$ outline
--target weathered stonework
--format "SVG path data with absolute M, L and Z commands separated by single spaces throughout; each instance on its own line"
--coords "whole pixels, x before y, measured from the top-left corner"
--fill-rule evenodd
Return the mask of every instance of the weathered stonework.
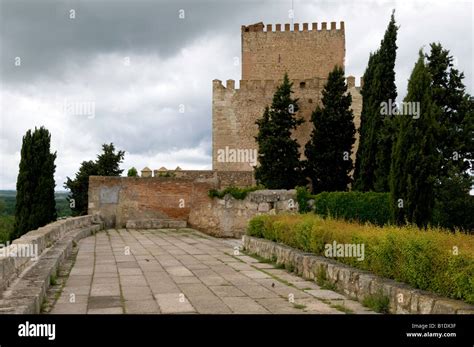
M 275 259 L 277 263 L 293 267 L 296 274 L 313 281 L 321 270 L 329 281 L 335 285 L 338 291 L 353 299 L 362 302 L 367 295 L 382 293 L 390 299 L 390 313 L 405 314 L 474 314 L 474 306 L 468 304 L 458 300 L 444 298 L 425 291 L 415 289 L 405 284 L 391 280 L 382 278 L 368 272 L 354 268 L 330 259 L 308 253 L 274 242 L 245 235 L 244 240 L 244 249 L 251 253 L 267 259 Z
M 264 31 L 264 24 L 260 23 L 242 27 L 242 78 L 239 89 L 235 88 L 235 80 L 228 80 L 225 87 L 220 80 L 213 80 L 212 123 L 213 147 L 213 169 L 221 171 L 253 171 L 253 164 L 247 159 L 248 151 L 257 151 L 257 145 L 254 138 L 257 134 L 258 129 L 255 121 L 262 116 L 265 106 L 270 105 L 276 88 L 280 83 L 286 71 L 293 83 L 293 97 L 298 98 L 299 114 L 305 121 L 293 134 L 300 144 L 300 152 L 303 158 L 303 151 L 312 131 L 311 115 L 317 105 L 321 104 L 321 94 L 330 71 L 337 65 L 344 67 L 345 51 L 345 40 L 344 25 L 342 21 L 338 29 L 333 21 L 329 29 L 326 22 L 319 27 L 314 22 L 312 29 L 305 23 L 301 26 L 296 22 L 291 31 L 288 23 L 282 31 L 281 25 L 277 24 L 274 32 L 269 24 Z M 360 88 L 355 86 L 355 78 L 350 75 L 347 79 L 348 90 L 353 99 L 352 104 L 355 127 L 359 128 L 362 103 Z M 219 158 L 219 152 L 227 149 L 242 151 L 244 159 L 240 158 L 235 161 Z M 353 147 L 352 155 L 353 161 L 358 147 L 358 134 L 356 134 L 356 142 Z
M 88 215 L 56 221 L 36 230 L 30 231 L 14 241 L 9 247 L 19 244 L 32 244 L 37 245 L 38 259 L 27 257 L 0 257 L 0 313 L 35 314 L 40 313 L 40 308 L 51 278 L 55 273 L 59 265 L 71 252 L 73 243 L 103 228 L 103 224 L 97 216 Z
M 190 212 L 189 221 L 190 226 L 197 229 L 212 235 L 222 237 L 241 237 L 247 229 L 248 221 L 256 215 L 267 214 L 289 213 L 298 212 L 298 207 L 296 200 L 296 194 L 295 190 L 259 190 L 261 191 L 250 192 L 245 199 L 241 200 L 236 199 L 229 195 L 226 196 L 222 199 L 215 198 L 210 200 L 205 204 L 195 206 Z

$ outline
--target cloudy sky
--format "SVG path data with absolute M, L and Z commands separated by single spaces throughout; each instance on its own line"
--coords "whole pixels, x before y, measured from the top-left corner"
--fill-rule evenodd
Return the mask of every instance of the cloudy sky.
M 210 1 L 118 0 L 55 0 L 0 0 L 0 189 L 14 189 L 18 170 L 22 137 L 28 129 L 43 125 L 52 133 L 52 150 L 57 152 L 56 188 L 60 191 L 67 176 L 73 176 L 82 161 L 94 159 L 100 151 L 101 144 L 112 142 L 127 153 L 122 168 L 150 166 L 153 170 L 162 166 L 173 168 L 178 165 L 184 169 L 211 169 L 211 107 L 212 79 L 240 79 L 240 66 L 234 64 L 236 56 L 240 59 L 240 25 L 262 21 L 266 24 L 288 23 L 292 0 L 258 1 L 254 0 Z M 405 94 L 406 82 L 421 47 L 427 48 L 430 42 L 439 41 L 454 54 L 457 67 L 465 73 L 467 90 L 473 94 L 474 47 L 473 10 L 472 1 L 435 0 L 429 1 L 319 1 L 293 0 L 294 22 L 346 21 L 346 74 L 360 77 L 364 71 L 370 51 L 377 49 L 388 22 L 392 8 L 396 8 L 396 19 L 400 27 L 396 68 L 398 89 L 401 97 Z

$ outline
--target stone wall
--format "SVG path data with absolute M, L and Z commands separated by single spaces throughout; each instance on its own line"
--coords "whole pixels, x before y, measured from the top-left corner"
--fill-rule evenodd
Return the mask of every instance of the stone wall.
M 212 189 L 222 189 L 229 186 L 246 187 L 254 185 L 253 174 L 249 172 L 184 171 L 175 171 L 176 177 L 113 177 L 91 176 L 89 180 L 89 193 L 88 214 L 100 214 L 107 226 L 125 227 L 128 221 L 132 220 L 173 219 L 187 221 L 192 209 L 209 203 L 208 191 Z
M 188 224 L 192 227 L 212 235 L 220 237 L 240 237 L 246 232 L 248 221 L 256 215 L 265 214 L 289 213 L 298 211 L 298 206 L 296 202 L 296 194 L 295 190 L 259 190 L 248 194 L 245 199 L 241 200 L 236 199 L 229 195 L 226 196 L 222 199 L 216 198 L 210 199 L 205 203 L 194 206 L 190 213 Z
M 45 226 L 27 233 L 15 240 L 7 247 L 3 248 L 0 258 L 0 313 L 39 313 L 44 296 L 50 282 L 50 277 L 54 275 L 60 263 L 70 254 L 74 242 L 95 232 L 103 229 L 103 222 L 96 216 L 87 215 L 78 217 L 73 217 L 51 223 Z M 27 248 L 35 252 L 26 253 Z
M 310 24 L 306 23 L 301 24 L 297 23 L 293 25 L 287 24 L 265 25 L 261 23 L 241 27 L 242 42 L 242 80 L 280 80 L 285 72 L 289 73 L 290 78 L 301 79 L 317 77 L 326 78 L 335 65 L 344 66 L 345 50 L 345 37 L 344 22 L 340 23 L 338 29 L 333 21 L 328 28 L 328 23 L 324 22 L 319 24 L 315 23 Z
M 213 80 L 212 121 L 212 145 L 213 169 L 221 171 L 252 171 L 256 163 L 257 146 L 255 139 L 258 129 L 255 123 L 257 119 L 261 118 L 265 107 L 271 104 L 274 92 L 282 80 L 284 73 L 287 72 L 293 84 L 293 97 L 298 99 L 299 110 L 298 115 L 306 121 L 295 130 L 292 136 L 300 143 L 300 155 L 304 160 L 304 148 L 310 137 L 312 131 L 311 114 L 321 102 L 322 93 L 328 74 L 336 65 L 344 67 L 345 51 L 345 34 L 344 21 L 337 27 L 335 22 L 318 24 L 314 23 L 275 25 L 259 23 L 242 27 L 241 33 L 242 47 L 242 77 L 239 88 L 236 88 L 234 80 L 227 80 L 225 87 L 220 80 Z M 361 100 L 360 87 L 355 87 L 355 78 L 350 75 L 347 79 L 348 89 L 353 98 L 352 108 L 354 112 L 354 122 L 357 129 L 360 124 Z M 358 132 L 352 152 L 353 161 L 358 147 Z M 221 154 L 230 152 L 238 153 L 235 156 Z
M 236 89 L 234 80 L 228 80 L 225 87 L 220 80 L 213 80 L 212 131 L 213 169 L 220 171 L 253 171 L 252 163 L 243 156 L 236 156 L 235 162 L 229 156 L 223 160 L 218 154 L 227 151 L 242 151 L 245 155 L 251 151 L 256 154 L 258 147 L 255 138 L 258 132 L 258 128 L 254 121 L 262 117 L 265 106 L 270 105 L 276 88 L 281 81 L 265 80 L 240 81 L 240 89 Z M 300 154 L 304 159 L 304 147 L 310 138 L 313 127 L 310 116 L 317 106 L 321 104 L 321 93 L 327 80 L 319 78 L 292 80 L 293 84 L 294 98 L 298 98 L 298 104 L 299 108 L 298 115 L 306 121 L 296 129 L 293 134 L 300 145 Z M 360 116 L 362 105 L 362 97 L 360 93 L 360 87 L 355 87 L 355 77 L 348 77 L 348 90 L 353 99 L 352 106 L 356 130 L 360 125 Z M 353 161 L 358 147 L 358 133 L 356 133 L 356 141 L 352 151 Z
M 89 180 L 89 195 L 88 214 L 99 214 L 103 219 L 108 227 L 125 227 L 128 220 L 149 219 L 176 219 L 187 220 L 192 205 L 199 202 L 203 197 L 207 197 L 208 190 L 215 187 L 215 182 L 211 179 L 195 180 L 183 178 L 165 177 L 152 177 L 148 178 L 132 177 L 113 177 L 91 176 Z
M 187 178 L 167 177 L 138 178 L 132 177 L 111 177 L 91 176 L 89 182 L 89 214 L 100 216 L 108 227 L 153 228 L 161 228 L 184 224 L 172 222 L 174 221 L 185 221 L 189 226 L 218 237 L 240 237 L 245 233 L 248 221 L 256 215 L 265 213 L 274 214 L 285 212 L 296 212 L 298 208 L 296 200 L 296 194 L 294 190 L 261 190 L 249 193 L 245 199 L 239 201 L 228 194 L 222 199 L 208 197 L 209 189 L 221 189 L 213 177 L 192 179 Z M 231 179 L 224 176 L 225 182 Z
M 334 285 L 338 291 L 353 299 L 362 302 L 367 296 L 381 293 L 389 298 L 390 306 L 390 313 L 405 314 L 474 314 L 474 306 L 468 304 L 461 301 L 441 297 L 428 292 L 416 289 L 402 283 L 379 277 L 369 272 L 357 269 L 327 258 L 308 253 L 277 243 L 268 240 L 252 237 L 245 235 L 244 240 L 244 249 L 250 253 L 255 254 L 266 259 L 275 261 L 279 264 L 295 269 L 296 274 L 310 280 L 315 280 L 319 272 L 323 272 L 328 281 Z

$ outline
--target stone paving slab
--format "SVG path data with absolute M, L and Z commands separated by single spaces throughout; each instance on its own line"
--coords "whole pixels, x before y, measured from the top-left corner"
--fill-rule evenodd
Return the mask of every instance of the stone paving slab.
M 164 229 L 130 230 L 124 229 L 110 229 L 81 240 L 75 264 L 51 313 L 125 314 L 174 314 L 181 313 L 226 314 L 234 313 L 243 314 L 317 314 L 372 313 L 368 309 L 338 293 L 321 289 L 316 283 L 305 280 L 287 271 L 239 252 L 241 241 L 234 239 L 218 239 L 187 228 L 182 230 Z

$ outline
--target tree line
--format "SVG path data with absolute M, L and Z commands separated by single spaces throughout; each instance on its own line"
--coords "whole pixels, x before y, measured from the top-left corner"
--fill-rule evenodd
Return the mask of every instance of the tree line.
M 43 226 L 57 219 L 57 213 L 55 197 L 55 161 L 57 154 L 51 152 L 51 136 L 47 128 L 41 127 L 33 131 L 28 130 L 24 136 L 22 141 L 21 156 L 16 186 L 16 192 L 15 213 L 12 233 L 8 238 L 12 240 L 18 238 L 25 233 Z M 102 144 L 102 153 L 98 155 L 95 161 L 91 160 L 82 162 L 78 171 L 73 179 L 68 177 L 63 187 L 69 189 L 70 193 L 67 199 L 73 215 L 77 216 L 87 214 L 88 202 L 88 183 L 90 175 L 111 176 L 120 176 L 123 170 L 119 167 L 124 158 L 125 152 L 115 150 L 114 143 Z
M 436 217 L 445 226 L 452 228 L 462 224 L 472 224 L 472 213 L 474 209 L 474 198 L 468 194 L 473 186 L 474 108 L 474 98 L 467 93 L 463 84 L 464 74 L 454 67 L 452 54 L 439 43 L 431 43 L 429 53 L 420 52 L 409 79 L 406 96 L 401 104 L 410 106 L 402 109 L 396 102 L 397 92 L 395 81 L 396 42 L 399 29 L 393 13 L 378 50 L 370 54 L 367 66 L 363 76 L 361 121 L 359 130 L 360 140 L 355 162 L 350 157 L 355 139 L 355 130 L 351 105 L 351 96 L 347 89 L 343 69 L 337 66 L 330 72 L 322 94 L 322 101 L 311 115 L 312 131 L 310 139 L 304 148 L 305 160 L 300 159 L 299 143 L 291 135 L 304 121 L 298 115 L 298 99 L 292 98 L 292 84 L 286 74 L 274 95 L 271 106 L 265 108 L 262 118 L 257 120 L 258 165 L 255 170 L 255 179 L 269 189 L 291 189 L 299 185 L 309 185 L 313 193 L 354 190 L 358 191 L 390 192 L 392 218 L 397 224 L 412 223 L 424 228 Z M 435 203 L 439 208 L 440 216 L 433 216 Z

